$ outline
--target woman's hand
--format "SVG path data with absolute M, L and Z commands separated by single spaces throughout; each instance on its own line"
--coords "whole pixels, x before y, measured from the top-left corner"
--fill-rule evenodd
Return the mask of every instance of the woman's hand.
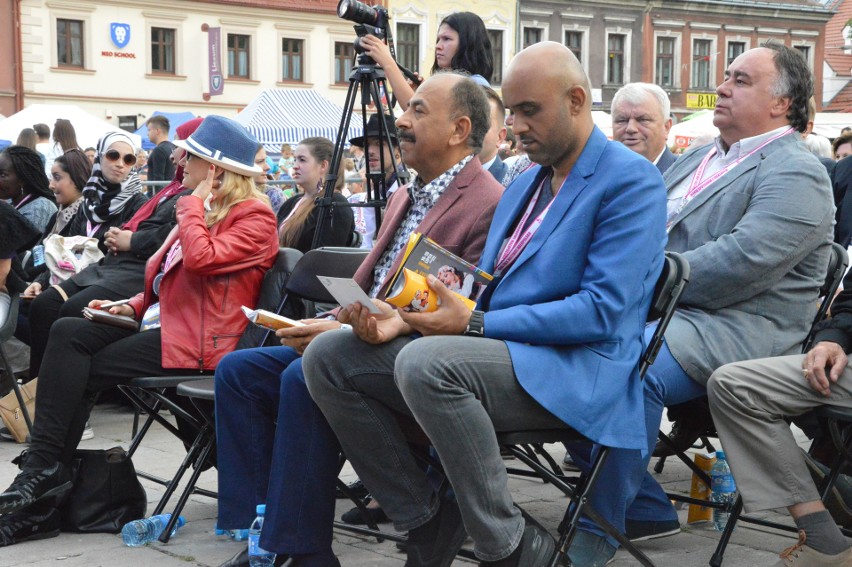
M 131 238 L 133 233 L 128 230 L 122 230 L 117 227 L 113 227 L 108 230 L 104 239 L 105 244 L 110 251 L 114 254 L 122 252 L 130 251 Z
M 395 66 L 396 64 L 390 52 L 389 48 L 382 39 L 372 35 L 367 35 L 360 38 L 360 44 L 364 50 L 364 53 L 372 58 L 380 66 L 386 70 L 390 66 Z
M 381 314 L 372 314 L 368 309 L 359 303 L 355 303 L 341 310 L 338 315 L 338 322 L 351 324 L 355 334 L 363 341 L 372 344 L 382 344 L 412 332 L 411 328 L 401 319 L 398 312 L 392 306 L 373 298 L 372 303 L 380 309 Z
M 127 304 L 111 306 L 106 311 L 114 315 L 121 315 L 131 317 L 135 317 L 135 310 Z M 112 300 L 93 300 L 89 302 L 88 307 L 92 309 L 101 309 L 101 305 L 115 302 Z
M 216 178 L 215 180 L 216 169 L 215 165 L 211 164 L 208 169 L 207 175 L 205 179 L 199 183 L 197 187 L 193 190 L 192 195 L 200 198 L 202 202 L 206 202 L 208 198 L 212 193 L 213 188 L 218 188 L 220 183 Z
M 37 282 L 33 282 L 25 289 L 22 295 L 26 297 L 34 297 L 39 295 L 42 291 L 42 285 Z

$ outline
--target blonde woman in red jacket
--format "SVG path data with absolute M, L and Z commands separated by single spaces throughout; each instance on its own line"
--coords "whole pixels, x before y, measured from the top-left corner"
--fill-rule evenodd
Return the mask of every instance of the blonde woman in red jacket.
M 256 190 L 252 177 L 258 170 L 253 161 L 258 142 L 233 120 L 210 115 L 181 146 L 187 153 L 185 186 L 195 186 L 193 193 L 178 200 L 176 209 L 177 225 L 160 250 L 147 261 L 145 291 L 127 304 L 108 308 L 113 314 L 128 315 L 141 321 L 143 330 L 139 332 L 77 318 L 62 318 L 52 326 L 38 384 L 36 415 L 30 447 L 21 462 L 22 471 L 0 498 L 0 547 L 28 539 L 50 537 L 59 533 L 59 515 L 56 507 L 70 488 L 69 466 L 97 392 L 141 376 L 212 371 L 221 357 L 233 349 L 247 322 L 239 306 L 256 304 L 264 273 L 273 265 L 278 249 L 276 219 L 265 196 Z M 89 307 L 98 308 L 106 301 L 94 300 Z

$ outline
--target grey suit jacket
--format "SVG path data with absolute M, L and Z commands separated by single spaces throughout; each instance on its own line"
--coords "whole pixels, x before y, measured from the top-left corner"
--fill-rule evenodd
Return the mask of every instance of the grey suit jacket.
M 819 288 L 825 277 L 833 231 L 834 204 L 830 182 L 823 165 L 804 146 L 797 134 L 793 133 L 776 140 L 748 158 L 692 199 L 673 222 L 666 249 L 684 254 L 691 266 L 691 277 L 679 307 L 666 333 L 666 341 L 674 357 L 691 378 L 705 384 L 713 371 L 723 364 L 757 358 L 776 356 L 795 351 L 806 336 L 816 308 Z M 669 190 L 693 173 L 712 146 L 708 145 L 683 154 L 667 171 L 664 178 Z

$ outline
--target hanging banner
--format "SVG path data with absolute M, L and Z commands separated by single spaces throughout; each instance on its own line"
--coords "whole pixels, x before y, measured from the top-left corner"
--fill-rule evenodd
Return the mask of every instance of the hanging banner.
M 210 27 L 208 30 L 208 47 L 209 69 L 209 96 L 223 95 L 224 85 L 220 58 L 221 54 L 221 48 L 220 44 L 221 38 L 221 27 Z

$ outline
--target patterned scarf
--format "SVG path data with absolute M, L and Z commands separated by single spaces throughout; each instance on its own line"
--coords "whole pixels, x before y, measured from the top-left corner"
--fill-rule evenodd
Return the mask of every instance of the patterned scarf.
M 141 181 L 135 173 L 131 172 L 125 180 L 119 184 L 110 182 L 105 179 L 102 172 L 101 161 L 109 147 L 114 143 L 120 141 L 126 143 L 131 149 L 135 148 L 131 139 L 125 134 L 118 132 L 109 132 L 98 142 L 96 158 L 93 167 L 91 176 L 82 192 L 85 200 L 83 206 L 84 214 L 90 222 L 100 224 L 121 213 L 132 197 L 142 189 Z
M 80 206 L 84 202 L 84 198 L 82 196 L 71 204 L 64 207 L 60 207 L 57 213 L 55 222 L 50 234 L 59 234 L 72 219 L 76 214 Z

